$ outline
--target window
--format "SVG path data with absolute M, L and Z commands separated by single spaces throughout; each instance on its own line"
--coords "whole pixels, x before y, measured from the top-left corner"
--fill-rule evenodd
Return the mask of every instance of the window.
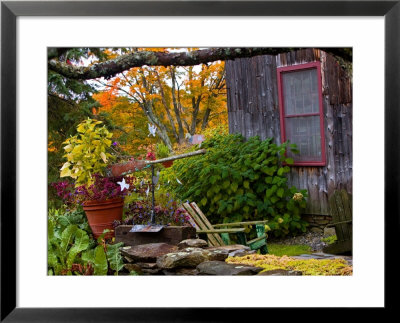
M 289 140 L 292 143 L 296 144 L 300 154 L 295 154 L 288 152 L 288 157 L 293 157 L 295 165 L 322 166 L 326 164 L 322 101 L 322 91 L 320 67 L 320 62 L 315 62 L 306 64 L 277 68 L 278 78 L 279 104 L 280 108 L 282 142 Z

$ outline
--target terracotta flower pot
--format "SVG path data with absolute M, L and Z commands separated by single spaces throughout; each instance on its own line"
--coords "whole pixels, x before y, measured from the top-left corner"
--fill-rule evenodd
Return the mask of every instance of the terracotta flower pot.
M 114 220 L 122 220 L 123 207 L 124 203 L 122 198 L 116 198 L 103 201 L 99 201 L 95 200 L 91 201 L 86 201 L 83 206 L 83 208 L 86 214 L 89 224 L 96 239 L 102 234 L 105 229 L 113 230 L 108 233 L 104 237 L 108 239 L 114 237 L 114 229 L 112 225 Z
M 172 166 L 173 164 L 173 160 L 169 161 L 167 161 L 162 163 L 165 168 L 168 168 Z

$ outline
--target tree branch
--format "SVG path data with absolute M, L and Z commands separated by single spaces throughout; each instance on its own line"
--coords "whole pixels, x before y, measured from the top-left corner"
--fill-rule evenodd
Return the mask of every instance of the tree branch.
M 152 66 L 191 66 L 221 60 L 232 60 L 236 58 L 250 57 L 260 55 L 275 55 L 299 49 L 300 48 L 212 48 L 208 49 L 187 52 L 182 52 L 168 53 L 162 52 L 140 51 L 120 56 L 114 59 L 108 61 L 95 64 L 91 66 L 85 67 L 69 65 L 52 59 L 48 61 L 48 68 L 68 78 L 85 80 L 98 78 L 102 77 L 109 78 L 117 74 L 134 67 L 140 67 L 145 65 Z M 324 48 L 324 50 L 347 60 L 351 59 L 351 49 L 347 49 L 331 48 L 333 49 Z

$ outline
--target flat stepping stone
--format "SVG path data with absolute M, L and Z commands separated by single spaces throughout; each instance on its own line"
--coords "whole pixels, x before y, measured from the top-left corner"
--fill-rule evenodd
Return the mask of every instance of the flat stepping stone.
M 250 275 L 255 275 L 264 269 L 258 267 L 248 266 L 236 264 L 228 264 L 222 261 L 207 261 L 202 263 L 197 266 L 197 270 L 199 273 L 199 275 L 218 275 L 229 276 Z

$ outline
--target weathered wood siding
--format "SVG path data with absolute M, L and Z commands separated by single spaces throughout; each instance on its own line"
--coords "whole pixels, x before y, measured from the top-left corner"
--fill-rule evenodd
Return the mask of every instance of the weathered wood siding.
M 226 75 L 229 128 L 231 133 L 241 133 L 247 138 L 257 135 L 262 139 L 273 137 L 277 143 L 280 143 L 280 118 L 278 98 L 277 73 L 277 67 L 301 64 L 320 60 L 322 79 L 325 138 L 327 163 L 325 167 L 303 166 L 294 166 L 289 176 L 289 183 L 299 188 L 308 190 L 309 198 L 307 213 L 312 214 L 329 215 L 328 197 L 337 189 L 344 189 L 352 194 L 352 88 L 351 81 L 333 57 L 321 51 L 312 49 L 308 49 L 275 56 L 258 56 L 251 58 L 238 59 L 226 62 Z

